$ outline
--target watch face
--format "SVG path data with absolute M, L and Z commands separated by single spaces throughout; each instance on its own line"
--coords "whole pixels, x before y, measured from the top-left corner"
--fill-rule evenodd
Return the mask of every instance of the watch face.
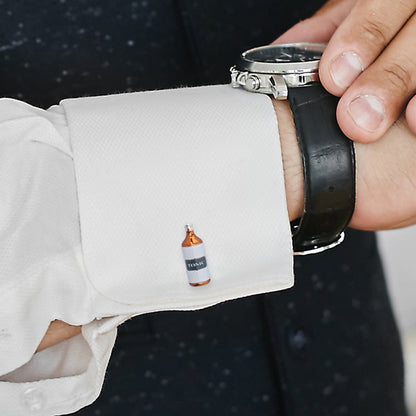
M 258 62 L 271 63 L 281 63 L 304 62 L 318 61 L 321 57 L 323 49 L 315 45 L 315 48 L 311 47 L 307 48 L 307 47 L 294 44 L 293 45 L 287 44 L 282 45 L 272 45 L 253 49 L 245 53 L 245 58 L 251 60 Z
M 263 73 L 283 74 L 309 72 L 317 71 L 319 62 L 326 45 L 322 43 L 308 43 L 298 43 L 274 45 L 263 46 L 248 50 L 242 54 L 236 66 L 238 70 Z

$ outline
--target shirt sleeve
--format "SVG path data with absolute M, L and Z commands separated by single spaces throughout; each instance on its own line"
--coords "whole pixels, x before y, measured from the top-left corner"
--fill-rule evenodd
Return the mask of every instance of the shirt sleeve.
M 269 97 L 221 86 L 206 87 L 70 99 L 45 111 L 15 100 L 0 99 L 0 188 L 5 201 L 0 207 L 1 262 L 0 357 L 9 357 L 0 361 L 0 409 L 8 415 L 50 415 L 71 413 L 91 403 L 99 394 L 119 323 L 135 315 L 162 310 L 194 310 L 235 298 L 289 288 L 293 283 L 291 236 L 286 204 L 277 122 Z M 193 223 L 197 235 L 203 239 L 211 281 L 205 286 L 193 287 L 188 284 L 187 271 L 181 248 L 186 223 Z M 39 353 L 34 353 L 50 322 L 55 319 L 83 327 L 81 335 Z

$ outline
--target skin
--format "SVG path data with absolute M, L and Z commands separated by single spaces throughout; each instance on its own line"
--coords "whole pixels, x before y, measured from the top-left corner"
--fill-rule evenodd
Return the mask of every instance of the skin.
M 404 116 L 401 116 L 391 127 L 380 140 L 370 143 L 355 143 L 356 165 L 356 205 L 349 227 L 365 230 L 379 230 L 399 228 L 411 225 L 416 223 L 416 157 L 416 136 L 410 129 Z M 303 208 L 303 178 L 300 153 L 296 140 L 296 133 L 290 108 L 287 101 L 272 101 L 278 118 L 289 216 L 291 220 L 300 216 Z
M 416 0 L 330 0 L 310 18 L 300 22 L 274 41 L 276 43 L 308 41 L 329 42 L 321 60 L 319 73 L 321 82 L 330 93 L 341 97 L 337 112 L 338 123 L 345 134 L 355 141 L 365 143 L 380 139 L 404 111 L 409 129 L 416 133 L 416 41 Z M 364 124 L 353 117 L 353 101 L 358 97 L 376 97 L 378 110 L 383 109 L 379 116 L 366 120 Z M 347 65 L 344 58 L 347 53 L 353 53 L 355 63 L 361 63 L 353 70 Z M 340 82 L 339 73 L 348 73 L 348 80 Z M 363 115 L 363 108 L 359 107 L 359 115 Z
M 402 227 L 416 223 L 416 176 L 416 135 L 412 133 L 403 115 L 396 121 L 382 138 L 376 142 L 366 144 L 356 143 L 357 180 L 356 207 L 350 225 L 352 227 L 365 230 L 376 230 Z M 291 111 L 287 101 L 272 100 L 278 121 L 283 163 L 288 212 L 290 220 L 297 218 L 301 215 L 303 207 L 303 177 L 300 152 L 297 143 L 296 134 Z M 53 321 L 39 346 L 37 352 L 77 335 L 81 332 L 81 327 L 69 325 L 61 321 Z
M 47 331 L 36 351 L 37 352 L 41 351 L 47 348 L 57 344 L 81 333 L 81 326 L 76 326 L 70 325 L 62 321 L 56 320 L 51 323 Z

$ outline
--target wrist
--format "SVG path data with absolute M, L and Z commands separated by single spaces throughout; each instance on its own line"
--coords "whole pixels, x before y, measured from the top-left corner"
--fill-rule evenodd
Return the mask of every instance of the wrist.
M 300 151 L 297 140 L 296 131 L 289 103 L 285 100 L 280 101 L 272 99 L 273 106 L 277 117 L 283 164 L 285 187 L 288 213 L 290 221 L 300 217 L 303 213 L 304 195 L 304 184 L 302 162 Z
M 50 347 L 75 336 L 81 333 L 81 326 L 76 326 L 70 325 L 62 321 L 56 320 L 51 323 L 47 331 L 36 351 L 38 352 Z

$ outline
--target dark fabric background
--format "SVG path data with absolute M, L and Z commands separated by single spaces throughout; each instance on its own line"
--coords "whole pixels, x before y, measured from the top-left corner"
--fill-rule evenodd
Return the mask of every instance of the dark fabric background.
M 197 312 L 160 312 L 134 318 L 121 327 L 101 396 L 96 403 L 78 412 L 79 416 L 129 416 L 138 415 L 161 416 L 191 415 L 334 416 L 403 416 L 403 365 L 397 329 L 392 315 L 373 233 L 350 231 L 342 246 L 323 254 L 296 259 L 296 286 L 289 290 L 227 302 Z M 66 97 L 229 82 L 228 70 L 242 50 L 270 42 L 286 29 L 318 8 L 322 1 L 235 0 L 223 1 L 159 0 L 128 1 L 92 0 L 46 0 L 30 1 L 0 0 L 2 23 L 0 27 L 0 91 L 2 95 L 22 99 L 38 106 L 47 107 Z
M 2 23 L 0 27 L 0 94 L 15 97 L 43 107 L 55 104 L 65 97 L 143 90 L 228 82 L 228 70 L 243 49 L 270 42 L 280 33 L 300 19 L 309 15 L 320 5 L 321 1 L 311 0 L 307 2 L 298 0 L 285 1 L 163 0 L 114 1 L 108 0 L 50 0 L 28 1 L 0 0 Z

